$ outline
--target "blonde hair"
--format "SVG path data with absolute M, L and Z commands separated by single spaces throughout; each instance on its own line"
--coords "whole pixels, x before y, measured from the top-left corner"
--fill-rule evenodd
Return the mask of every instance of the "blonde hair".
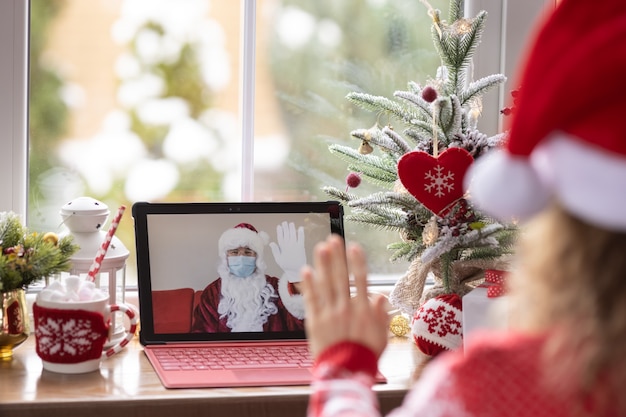
M 546 375 L 551 375 L 553 386 L 558 386 L 581 398 L 592 399 L 597 407 L 617 407 L 618 415 L 626 415 L 626 402 L 619 393 L 626 384 L 626 233 L 606 230 L 586 223 L 569 214 L 558 205 L 554 205 L 526 226 L 521 237 L 518 250 L 519 266 L 511 281 L 511 294 L 514 307 L 513 326 L 528 330 L 550 332 L 550 337 L 544 352 Z

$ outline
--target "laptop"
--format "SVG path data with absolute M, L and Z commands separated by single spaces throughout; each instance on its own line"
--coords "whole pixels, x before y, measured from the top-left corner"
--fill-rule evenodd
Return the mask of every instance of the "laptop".
M 323 202 L 168 203 L 135 203 L 132 208 L 135 230 L 140 316 L 140 340 L 146 355 L 164 386 L 170 388 L 308 385 L 312 378 L 312 366 L 304 330 L 304 309 L 293 288 L 283 270 L 274 258 L 269 242 L 279 243 L 278 235 L 294 237 L 293 230 L 303 232 L 305 263 L 311 262 L 313 247 L 332 233 L 344 236 L 342 205 L 336 201 Z M 219 256 L 227 250 L 244 251 L 233 247 L 247 242 L 263 262 L 264 272 L 256 271 L 254 291 L 249 288 L 247 278 L 239 278 L 228 268 L 225 256 Z M 268 307 L 259 307 L 256 301 L 239 302 L 264 292 L 266 281 L 275 288 Z M 249 320 L 241 318 L 252 311 L 262 311 L 258 316 L 254 312 Z M 234 306 L 235 314 L 224 313 Z M 244 357 L 253 351 L 257 358 Z M 378 382 L 385 382 L 385 378 L 379 374 Z M 247 309 L 240 304 L 257 307 Z M 278 349 L 278 359 L 272 358 Z

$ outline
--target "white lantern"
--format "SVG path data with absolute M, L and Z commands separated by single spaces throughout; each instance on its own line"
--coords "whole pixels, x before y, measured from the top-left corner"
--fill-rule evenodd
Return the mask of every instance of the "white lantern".
M 80 249 L 71 257 L 72 267 L 68 273 L 86 278 L 89 270 L 100 248 L 106 237 L 107 231 L 103 227 L 110 213 L 107 205 L 91 197 L 79 197 L 65 204 L 61 209 L 60 214 L 65 225 L 74 239 L 74 243 L 78 245 Z M 126 269 L 126 261 L 130 253 L 118 237 L 113 236 L 99 270 L 95 277 L 95 283 L 97 287 L 108 292 L 110 304 L 124 303 L 125 299 Z M 113 345 L 124 336 L 123 322 L 119 321 L 116 324 L 116 317 L 112 314 L 111 321 L 111 335 L 109 344 Z

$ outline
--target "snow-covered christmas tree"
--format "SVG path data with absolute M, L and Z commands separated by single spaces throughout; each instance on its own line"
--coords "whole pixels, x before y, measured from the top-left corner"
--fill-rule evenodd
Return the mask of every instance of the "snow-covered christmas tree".
M 422 83 L 410 81 L 406 91 L 396 91 L 391 98 L 356 92 L 347 95 L 348 100 L 364 109 L 375 113 L 377 121 L 373 128 L 351 131 L 351 136 L 359 141 L 358 149 L 338 144 L 330 145 L 330 151 L 348 162 L 347 188 L 324 187 L 325 192 L 348 207 L 346 220 L 363 223 L 378 228 L 398 231 L 400 240 L 389 244 L 391 260 L 406 259 L 411 261 L 407 274 L 399 280 L 390 297 L 392 303 L 410 315 L 426 300 L 441 294 L 455 293 L 461 296 L 471 289 L 470 283 L 480 279 L 485 269 L 502 269 L 511 251 L 516 227 L 499 223 L 475 210 L 463 189 L 464 174 L 473 161 L 501 142 L 505 133 L 489 137 L 478 130 L 478 122 L 481 112 L 481 99 L 484 93 L 505 81 L 505 76 L 500 74 L 491 75 L 475 80 L 471 79 L 471 60 L 481 38 L 487 15 L 484 11 L 471 18 L 463 17 L 462 0 L 451 0 L 449 20 L 442 19 L 439 12 L 422 0 L 433 20 L 432 35 L 435 47 L 441 59 L 441 65 L 433 78 Z M 382 190 L 363 197 L 355 194 L 362 178 Z M 425 278 L 432 272 L 435 278 L 435 287 L 424 293 Z M 380 120 L 388 121 L 384 127 L 379 124 Z

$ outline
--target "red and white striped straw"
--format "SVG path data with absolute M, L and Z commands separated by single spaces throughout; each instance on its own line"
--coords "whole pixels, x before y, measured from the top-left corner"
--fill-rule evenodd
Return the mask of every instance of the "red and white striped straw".
M 120 206 L 116 215 L 113 220 L 104 240 L 101 246 L 98 251 L 94 260 L 90 267 L 87 275 L 87 279 L 95 283 L 95 277 L 98 273 L 111 241 L 115 233 L 126 208 L 124 205 Z

